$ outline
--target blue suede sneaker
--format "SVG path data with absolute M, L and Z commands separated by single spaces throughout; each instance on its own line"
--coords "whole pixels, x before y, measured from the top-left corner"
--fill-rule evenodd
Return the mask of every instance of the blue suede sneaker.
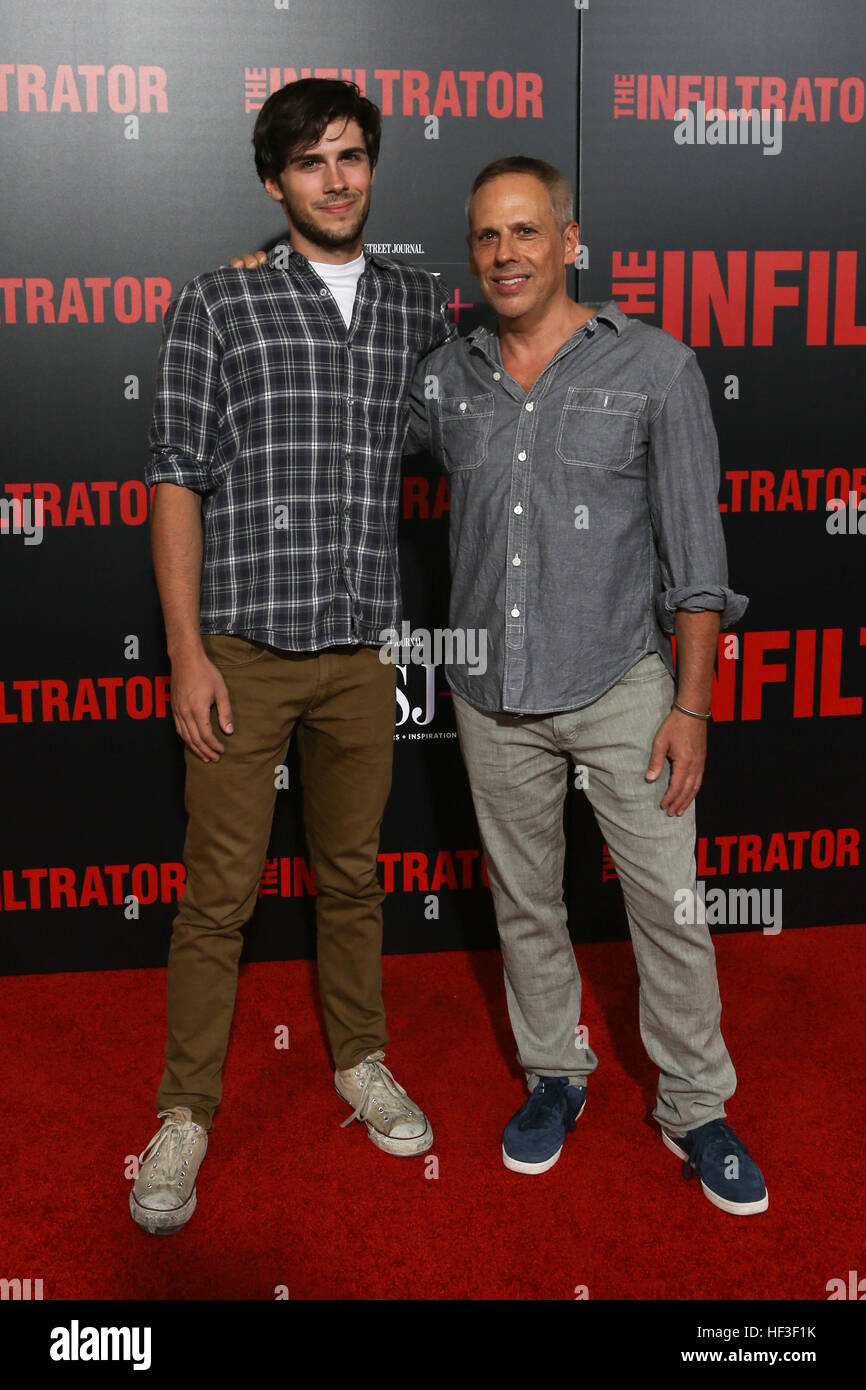
M 721 1120 L 715 1120 L 698 1127 L 682 1136 L 671 1136 L 662 1130 L 664 1145 L 684 1160 L 683 1175 L 687 1180 L 695 1172 L 709 1201 L 726 1212 L 742 1215 L 760 1213 L 768 1208 L 768 1195 L 762 1174 L 744 1145 L 729 1125 Z
M 529 1098 L 510 1120 L 503 1133 L 502 1157 L 505 1167 L 514 1172 L 533 1174 L 545 1172 L 556 1164 L 567 1135 L 573 1129 L 586 1104 L 586 1087 L 570 1085 L 568 1077 L 540 1076 Z

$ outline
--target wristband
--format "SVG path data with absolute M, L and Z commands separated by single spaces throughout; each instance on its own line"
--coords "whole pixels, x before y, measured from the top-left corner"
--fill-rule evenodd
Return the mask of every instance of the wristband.
M 705 714 L 701 714 L 687 709 L 675 701 L 670 708 L 674 709 L 698 719 L 708 721 L 711 717 L 711 711 L 709 711 Z

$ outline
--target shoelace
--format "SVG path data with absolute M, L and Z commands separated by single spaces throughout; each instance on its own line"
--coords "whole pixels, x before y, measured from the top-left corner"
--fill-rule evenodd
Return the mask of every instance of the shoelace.
M 172 1118 L 174 1110 L 158 1112 L 158 1118 L 164 1118 L 164 1123 L 152 1138 L 139 1156 L 139 1162 L 142 1167 L 153 1157 L 161 1160 L 160 1169 L 156 1171 L 159 1179 L 173 1182 L 180 1171 L 183 1148 L 183 1127 Z
M 365 1059 L 353 1071 L 366 1071 L 366 1075 L 361 1082 L 363 1092 L 355 1111 L 339 1127 L 345 1127 L 356 1119 L 365 1120 L 374 1104 L 388 1118 L 381 1100 L 395 1104 L 408 1115 L 414 1118 L 415 1113 L 411 1106 L 403 1104 L 400 1098 L 407 1096 L 407 1092 L 395 1080 L 389 1070 L 381 1061 Z
M 540 1078 L 531 1094 L 524 1113 L 518 1123 L 518 1127 L 521 1131 L 538 1127 L 539 1121 L 547 1118 L 543 1112 L 561 1111 L 568 1131 L 576 1128 L 576 1120 L 568 1103 L 565 1092 L 567 1087 L 556 1081 Z
M 702 1166 L 707 1158 L 720 1146 L 739 1155 L 743 1150 L 743 1146 L 730 1126 L 723 1121 L 719 1120 L 703 1126 L 695 1143 L 691 1153 L 684 1161 L 683 1174 L 686 1179 L 690 1178 L 693 1172 L 700 1178 Z

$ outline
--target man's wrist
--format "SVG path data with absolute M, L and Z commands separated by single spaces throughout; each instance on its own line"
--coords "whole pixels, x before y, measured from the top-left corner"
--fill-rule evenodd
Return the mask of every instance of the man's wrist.
M 195 631 L 173 639 L 167 642 L 167 650 L 170 662 L 186 656 L 200 654 L 203 650 L 200 632 Z
M 709 707 L 704 711 L 691 708 L 679 702 L 676 698 L 671 707 L 672 710 L 676 710 L 684 714 L 703 721 L 709 721 L 711 717 L 711 711 Z

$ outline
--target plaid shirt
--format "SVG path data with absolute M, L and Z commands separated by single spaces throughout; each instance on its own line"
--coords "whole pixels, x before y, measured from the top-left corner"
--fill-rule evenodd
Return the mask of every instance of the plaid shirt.
M 407 425 L 406 403 L 414 369 L 422 355 L 457 336 L 446 310 L 447 293 L 428 272 L 370 255 L 359 281 L 349 330 L 333 297 L 304 256 L 281 242 L 257 271 L 225 269 L 200 275 L 184 286 L 166 314 L 150 437 L 151 458 L 144 472 L 148 484 L 171 482 L 202 494 L 203 552 L 200 618 L 201 632 L 236 634 L 291 651 L 312 651 L 343 643 L 380 645 L 382 630 L 401 622 L 397 532 L 402 447 Z

